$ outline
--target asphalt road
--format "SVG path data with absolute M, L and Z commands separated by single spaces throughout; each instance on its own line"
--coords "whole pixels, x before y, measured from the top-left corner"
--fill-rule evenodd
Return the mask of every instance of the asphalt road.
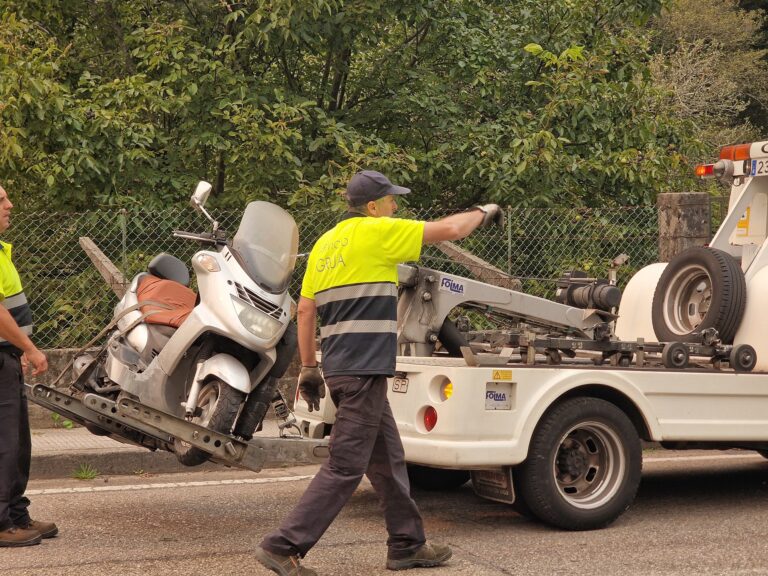
M 453 493 L 416 493 L 430 538 L 453 545 L 454 557 L 445 568 L 414 570 L 408 574 L 475 575 L 758 575 L 768 573 L 768 461 L 752 453 L 669 453 L 661 451 L 647 454 L 642 485 L 634 507 L 606 530 L 578 533 L 558 531 L 519 516 L 507 506 L 478 499 L 468 485 Z M 33 517 L 58 521 L 62 535 L 39 546 L 17 549 L 0 549 L 0 573 L 4 576 L 78 576 L 269 575 L 253 560 L 252 551 L 264 533 L 275 527 L 304 489 L 315 467 L 270 470 L 261 474 L 227 472 L 100 478 L 91 481 L 49 480 L 30 483 Z M 352 576 L 393 574 L 384 568 L 386 536 L 374 491 L 365 482 L 305 562 L 324 575 Z

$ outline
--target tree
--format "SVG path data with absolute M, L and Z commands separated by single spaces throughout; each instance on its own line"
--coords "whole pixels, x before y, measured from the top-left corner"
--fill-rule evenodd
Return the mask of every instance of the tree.
M 240 206 L 246 199 L 267 198 L 301 207 L 328 202 L 360 167 L 375 168 L 414 188 L 413 202 L 460 207 L 485 199 L 519 205 L 641 203 L 676 185 L 695 142 L 689 120 L 669 110 L 649 71 L 647 19 L 661 9 L 659 0 L 555 0 L 551 2 L 484 0 L 246 0 L 238 3 L 197 0 L 102 0 L 7 0 L 0 36 L 0 98 L 0 176 L 14 177 L 27 205 L 75 208 L 135 204 L 161 206 L 184 199 L 196 178 L 215 182 L 215 203 Z
M 768 115 L 768 50 L 761 47 L 762 37 L 761 30 L 765 24 L 765 17 L 761 11 L 748 12 L 740 8 L 737 0 L 677 0 L 653 23 L 657 32 L 656 53 L 651 67 L 655 81 L 668 91 L 667 105 L 678 117 L 693 120 L 702 140 L 707 144 L 710 157 L 721 145 L 763 139 Z M 690 14 L 696 12 L 697 18 L 691 18 Z M 733 67 L 738 62 L 736 74 Z

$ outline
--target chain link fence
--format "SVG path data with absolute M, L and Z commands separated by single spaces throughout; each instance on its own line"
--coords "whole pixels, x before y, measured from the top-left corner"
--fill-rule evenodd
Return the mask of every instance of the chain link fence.
M 128 278 L 145 269 L 152 257 L 163 250 L 188 262 L 200 246 L 194 242 L 173 238 L 174 229 L 202 232 L 208 230 L 207 221 L 190 209 L 175 209 L 161 212 L 119 210 L 82 213 L 41 213 L 13 214 L 13 224 L 3 239 L 14 244 L 13 257 L 22 277 L 35 319 L 35 341 L 42 348 L 65 348 L 82 346 L 108 323 L 117 300 L 80 246 L 77 239 L 87 235 Z M 622 287 L 635 271 L 657 259 L 658 218 L 655 206 L 599 209 L 507 209 L 505 229 L 481 229 L 457 244 L 499 269 L 522 280 L 523 291 L 551 299 L 555 290 L 555 280 L 565 271 L 581 268 L 593 276 L 606 277 L 610 260 L 622 253 L 629 255 L 629 263 L 620 270 L 619 283 Z M 318 237 L 338 221 L 338 211 L 292 211 L 300 230 L 300 253 L 308 253 Z M 427 246 L 423 252 L 420 264 L 458 275 L 471 276 L 473 271 L 452 261 L 435 246 Z M 214 212 L 222 227 L 233 236 L 239 224 L 241 212 Z M 404 210 L 402 216 L 425 220 L 432 220 L 448 215 L 437 210 Z M 291 286 L 292 296 L 298 296 L 306 258 L 299 257 Z

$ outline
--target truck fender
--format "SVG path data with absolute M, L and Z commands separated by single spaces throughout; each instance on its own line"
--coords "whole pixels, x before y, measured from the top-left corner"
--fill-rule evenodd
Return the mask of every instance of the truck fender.
M 210 377 L 216 378 L 224 382 L 233 388 L 247 394 L 251 392 L 252 388 L 252 384 L 248 371 L 239 360 L 229 354 L 219 353 L 204 361 L 197 375 L 197 380 L 203 382 Z
M 562 376 L 559 381 L 550 386 L 542 388 L 541 394 L 532 399 L 528 408 L 522 407 L 522 411 L 528 413 L 528 417 L 522 422 L 521 429 L 515 432 L 519 434 L 521 446 L 528 446 L 538 423 L 547 410 L 568 392 L 581 387 L 594 386 L 599 386 L 612 389 L 620 393 L 635 405 L 650 433 L 650 439 L 656 441 L 663 440 L 662 430 L 656 419 L 649 419 L 648 415 L 654 414 L 654 409 L 646 397 L 622 374 L 616 371 L 606 371 L 600 374 L 600 381 L 596 381 L 595 374 L 574 374 Z
M 630 280 L 623 292 L 615 328 L 615 335 L 622 340 L 632 341 L 642 338 L 649 342 L 657 341 L 652 321 L 653 316 L 652 311 L 653 298 L 660 277 L 666 268 L 668 263 L 655 263 L 641 269 Z

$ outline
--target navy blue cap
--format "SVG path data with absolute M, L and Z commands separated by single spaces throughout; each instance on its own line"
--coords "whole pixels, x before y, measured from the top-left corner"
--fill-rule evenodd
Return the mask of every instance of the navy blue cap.
M 379 172 L 370 170 L 365 170 L 355 174 L 350 180 L 347 187 L 346 194 L 347 201 L 350 206 L 361 206 L 389 195 L 402 195 L 410 193 L 410 189 L 392 184 L 388 178 Z

